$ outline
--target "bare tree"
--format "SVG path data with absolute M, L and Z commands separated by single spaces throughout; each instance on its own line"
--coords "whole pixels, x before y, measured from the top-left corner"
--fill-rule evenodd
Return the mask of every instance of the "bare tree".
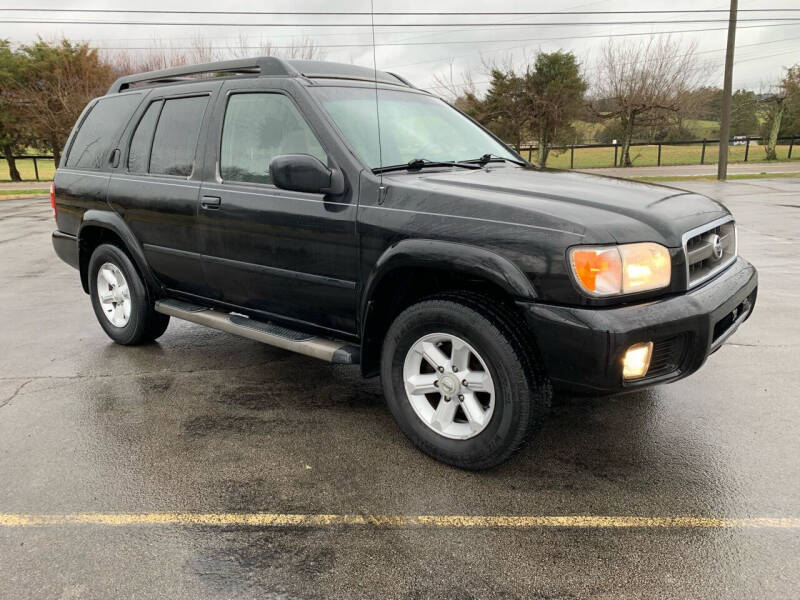
M 177 47 L 158 39 L 153 40 L 151 48 L 145 51 L 135 51 L 121 50 L 104 55 L 104 59 L 119 76 L 163 69 L 190 64 L 201 64 L 230 59 L 258 56 L 277 56 L 290 59 L 324 59 L 325 52 L 312 39 L 304 38 L 292 42 L 286 46 L 277 46 L 270 41 L 263 39 L 253 40 L 241 35 L 236 42 L 225 47 L 214 46 L 208 39 L 197 36 L 188 43 Z
M 776 148 L 778 139 L 787 111 L 797 112 L 797 106 L 800 102 L 800 64 L 788 69 L 784 78 L 778 85 L 777 90 L 762 102 L 765 107 L 766 119 L 764 123 L 764 131 L 763 135 L 766 155 L 766 160 L 777 160 Z
M 456 104 L 460 98 L 471 95 L 477 96 L 476 86 L 473 79 L 472 74 L 468 71 L 462 71 L 460 75 L 456 75 L 454 68 L 454 59 L 451 58 L 447 71 L 443 73 L 438 73 L 434 74 L 433 78 L 435 85 L 430 87 L 435 93 L 451 103 Z
M 171 50 L 166 47 L 148 49 L 146 52 L 118 51 L 103 56 L 103 61 L 112 68 L 117 76 L 121 76 L 164 69 L 184 65 L 190 61 L 185 53 Z
M 325 56 L 325 50 L 318 45 L 311 39 L 306 37 L 293 40 L 287 45 L 279 46 L 266 39 L 251 40 L 245 36 L 240 36 L 235 44 L 229 45 L 225 52 L 227 56 L 234 58 L 241 58 L 253 56 L 274 56 L 289 59 L 322 60 Z
M 615 43 L 612 39 L 605 45 L 597 65 L 593 107 L 605 104 L 605 110 L 596 108 L 595 113 L 603 119 L 617 118 L 621 124 L 622 166 L 632 166 L 630 155 L 630 145 L 636 125 L 650 126 L 664 123 L 669 115 L 679 113 L 692 92 L 700 87 L 708 76 L 709 68 L 697 59 L 695 41 L 685 46 L 678 40 L 667 36 L 640 42 Z

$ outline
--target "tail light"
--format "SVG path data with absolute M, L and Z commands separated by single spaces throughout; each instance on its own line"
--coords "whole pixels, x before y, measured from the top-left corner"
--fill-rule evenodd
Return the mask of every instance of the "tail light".
M 55 194 L 55 185 L 52 181 L 50 184 L 50 191 L 49 193 L 50 197 L 50 201 L 53 212 L 54 218 L 58 217 L 57 216 L 57 210 Z

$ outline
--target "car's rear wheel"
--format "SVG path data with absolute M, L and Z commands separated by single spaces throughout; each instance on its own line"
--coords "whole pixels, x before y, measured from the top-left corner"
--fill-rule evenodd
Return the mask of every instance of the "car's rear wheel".
M 382 356 L 382 380 L 388 404 L 401 429 L 418 448 L 436 459 L 462 468 L 475 469 L 490 468 L 504 461 L 523 444 L 549 408 L 551 389 L 539 366 L 532 344 L 519 330 L 513 314 L 480 296 L 455 294 L 426 300 L 408 308 L 392 323 L 385 339 Z
M 169 316 L 157 313 L 143 281 L 129 257 L 119 247 L 109 244 L 101 244 L 94 251 L 88 264 L 88 279 L 93 309 L 100 324 L 111 339 L 120 344 L 133 345 L 151 342 L 163 334 L 169 323 Z

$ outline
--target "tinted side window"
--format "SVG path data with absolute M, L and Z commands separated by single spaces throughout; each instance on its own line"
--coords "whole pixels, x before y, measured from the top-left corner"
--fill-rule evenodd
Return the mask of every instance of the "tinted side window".
M 286 154 L 308 154 L 326 163 L 327 157 L 319 142 L 290 99 L 281 94 L 248 93 L 231 95 L 227 107 L 223 127 L 220 160 L 220 173 L 223 179 L 244 182 L 270 183 L 269 163 L 276 156 Z
M 116 142 L 121 129 L 125 126 L 141 100 L 141 94 L 129 94 L 120 96 L 112 96 L 100 99 L 91 109 L 89 113 L 85 118 L 71 145 L 65 166 L 76 168 L 99 169 L 105 166 L 112 144 Z
M 150 172 L 157 174 L 188 176 L 192 173 L 194 155 L 204 112 L 208 99 L 207 95 L 202 97 L 180 98 L 165 101 L 157 126 L 150 159 Z
M 162 105 L 162 101 L 158 101 L 151 104 L 141 119 L 132 138 L 128 160 L 128 166 L 130 171 L 135 172 L 146 172 L 148 168 L 148 162 L 150 151 L 150 145 L 153 138 L 154 131 Z

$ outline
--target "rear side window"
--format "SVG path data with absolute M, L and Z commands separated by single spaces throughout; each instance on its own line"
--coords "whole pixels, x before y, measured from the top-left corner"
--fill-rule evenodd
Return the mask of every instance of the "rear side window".
M 163 107 L 156 129 L 150 160 L 150 172 L 156 174 L 188 176 L 192 173 L 194 156 L 204 111 L 208 100 L 207 96 L 195 97 L 166 100 Z
M 163 103 L 160 100 L 151 104 L 140 121 L 132 138 L 128 161 L 128 167 L 131 172 L 146 172 L 148 169 L 148 161 L 150 153 L 150 146 L 153 136 L 157 120 Z
M 287 154 L 308 154 L 326 163 L 328 157 L 316 137 L 291 100 L 282 94 L 268 93 L 246 93 L 231 96 L 227 106 L 223 127 L 220 160 L 220 174 L 223 179 L 240 182 L 271 183 L 269 172 L 269 163 L 275 156 Z
M 72 143 L 65 163 L 66 167 L 89 169 L 99 169 L 105 166 L 112 146 L 117 140 L 122 128 L 126 125 L 141 100 L 141 94 L 127 94 L 118 96 L 112 96 L 100 99 L 91 109 L 81 125 Z

